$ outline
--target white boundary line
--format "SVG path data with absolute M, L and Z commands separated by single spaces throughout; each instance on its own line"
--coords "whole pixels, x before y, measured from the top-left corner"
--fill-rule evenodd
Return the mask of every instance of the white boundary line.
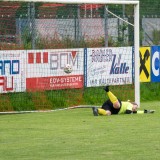
M 95 106 L 91 105 L 78 105 L 80 106 L 76 106 L 64 108 L 60 108 L 52 110 L 40 110 L 26 111 L 14 111 L 0 112 L 0 115 L 4 115 L 19 114 L 34 113 L 45 113 L 58 111 L 67 110 L 73 109 L 84 108 L 91 108 Z M 95 107 L 99 107 L 101 106 L 97 106 Z

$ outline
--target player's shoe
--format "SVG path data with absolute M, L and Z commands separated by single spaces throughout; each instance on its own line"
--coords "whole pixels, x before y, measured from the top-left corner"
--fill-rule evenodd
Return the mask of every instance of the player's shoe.
M 154 113 L 156 111 L 154 110 L 144 110 L 144 113 Z
M 92 107 L 93 113 L 94 116 L 98 116 L 98 108 L 96 107 Z
M 109 86 L 105 86 L 104 89 L 106 92 L 109 92 Z

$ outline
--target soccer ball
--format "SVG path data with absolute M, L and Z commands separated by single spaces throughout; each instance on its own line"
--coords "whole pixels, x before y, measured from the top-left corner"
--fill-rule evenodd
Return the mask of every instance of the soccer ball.
M 72 66 L 70 64 L 66 64 L 64 67 L 64 72 L 68 74 L 72 72 Z

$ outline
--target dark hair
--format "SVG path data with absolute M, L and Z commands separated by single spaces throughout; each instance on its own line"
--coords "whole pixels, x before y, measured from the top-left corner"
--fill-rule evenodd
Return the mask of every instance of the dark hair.
M 138 106 L 139 105 L 135 102 L 130 102 L 131 104 L 136 105 Z

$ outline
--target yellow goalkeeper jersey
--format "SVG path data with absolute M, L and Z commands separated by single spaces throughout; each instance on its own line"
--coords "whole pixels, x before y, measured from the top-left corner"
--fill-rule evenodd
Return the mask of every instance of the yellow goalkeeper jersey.
M 133 104 L 132 104 L 129 102 L 127 102 L 121 101 L 121 107 L 119 112 L 118 113 L 118 114 L 122 114 L 126 113 L 126 110 L 131 110 L 132 111 Z

